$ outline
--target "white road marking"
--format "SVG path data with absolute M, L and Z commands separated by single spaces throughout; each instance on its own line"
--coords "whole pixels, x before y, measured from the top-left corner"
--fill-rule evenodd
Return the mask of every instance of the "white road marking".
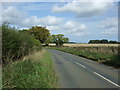
M 77 62 L 74 62 L 77 64 L 83 67 L 83 68 L 87 68 L 85 66 Z
M 95 72 L 93 73 L 99 76 L 109 82 L 113 84 L 118 87 L 120 87 L 119 85 L 115 83 L 103 76 Z

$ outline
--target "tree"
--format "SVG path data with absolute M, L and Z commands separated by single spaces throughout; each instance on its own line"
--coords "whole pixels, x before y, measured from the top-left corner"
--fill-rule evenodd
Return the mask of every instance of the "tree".
M 90 40 L 89 43 L 101 43 L 101 41 L 99 40 Z
M 108 40 L 107 39 L 103 39 L 102 38 L 101 43 L 108 43 Z
M 112 41 L 112 40 L 108 42 L 111 44 L 117 44 L 119 42 L 115 41 Z
M 94 44 L 99 43 L 103 43 L 108 44 L 106 43 L 115 44 L 119 42 L 115 41 L 111 41 L 113 40 L 109 41 L 107 39 L 103 39 L 101 40 L 91 40 L 87 43 L 94 43 L 92 44 L 96 43 Z
M 29 29 L 29 33 L 34 36 L 35 36 L 35 38 L 39 40 L 41 43 L 45 44 L 49 44 L 50 40 L 50 33 L 48 29 L 45 28 L 47 27 L 34 26 L 36 27 L 33 27 Z
M 62 46 L 64 42 L 65 43 L 69 42 L 69 39 L 64 37 L 64 35 L 62 34 L 54 35 L 53 33 L 52 38 L 52 42 L 57 44 L 55 45 L 58 46 Z

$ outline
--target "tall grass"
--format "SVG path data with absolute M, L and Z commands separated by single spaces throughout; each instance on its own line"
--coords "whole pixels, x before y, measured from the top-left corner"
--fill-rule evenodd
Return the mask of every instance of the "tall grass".
M 6 64 L 11 62 L 17 60 L 17 59 L 29 54 L 31 52 L 36 49 L 40 50 L 41 49 L 41 45 L 39 41 L 34 38 L 34 37 L 27 34 L 18 32 L 19 31 L 15 28 L 10 27 L 8 24 L 4 23 L 2 26 L 2 56 L 3 64 Z
M 11 63 L 13 64 L 8 64 L 7 66 L 3 68 L 3 88 L 55 88 L 56 86 L 57 79 L 56 77 L 54 68 L 51 61 L 51 56 L 48 52 L 44 51 L 42 52 L 37 52 L 29 55 L 25 57 L 21 60 Z
M 56 47 L 50 47 L 48 48 L 59 50 L 73 54 L 87 58 L 98 62 L 101 63 L 113 66 L 119 68 L 120 68 L 120 59 L 119 61 L 120 55 L 118 55 L 118 47 L 114 48 L 113 47 L 112 49 L 116 49 L 112 51 L 114 52 L 112 52 L 111 53 L 111 48 L 108 47 L 109 48 L 105 47 L 97 47 L 101 50 L 95 50 L 98 48 L 90 47 L 58 47 L 60 48 Z M 109 50 L 110 48 L 110 52 Z

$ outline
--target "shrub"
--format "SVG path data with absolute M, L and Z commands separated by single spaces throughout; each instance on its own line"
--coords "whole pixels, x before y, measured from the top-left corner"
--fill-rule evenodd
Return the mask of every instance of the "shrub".
M 34 37 L 27 34 L 18 32 L 18 30 L 9 26 L 9 25 L 5 23 L 5 24 L 2 25 L 2 51 L 3 49 L 2 56 L 3 64 L 6 64 L 12 61 L 16 61 L 15 60 L 22 57 L 23 56 L 27 55 L 32 51 L 36 49 L 41 49 L 41 45 L 39 41 L 34 38 Z

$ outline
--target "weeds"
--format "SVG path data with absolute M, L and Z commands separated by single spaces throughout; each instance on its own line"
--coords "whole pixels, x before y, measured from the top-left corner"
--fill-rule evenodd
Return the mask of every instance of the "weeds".
M 37 52 L 33 54 L 27 56 L 22 60 L 11 63 L 13 64 L 8 64 L 7 66 L 3 68 L 3 88 L 54 88 L 56 87 L 56 83 L 57 81 L 55 73 L 54 68 L 51 61 L 51 57 L 49 53 L 44 51 L 45 52 Z M 42 55 L 42 57 L 38 57 L 40 56 Z

